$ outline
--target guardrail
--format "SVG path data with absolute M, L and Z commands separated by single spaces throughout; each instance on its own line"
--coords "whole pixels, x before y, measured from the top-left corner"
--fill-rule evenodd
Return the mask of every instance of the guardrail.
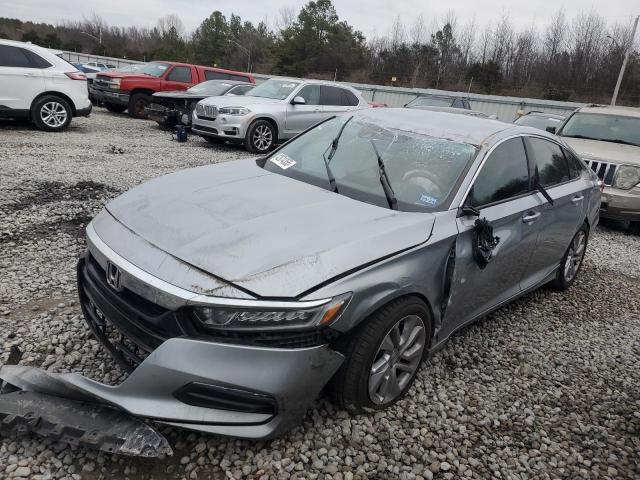
M 120 58 L 89 54 L 67 51 L 61 51 L 64 59 L 72 63 L 82 63 L 95 62 L 113 65 L 120 67 L 133 64 L 140 64 L 144 62 Z

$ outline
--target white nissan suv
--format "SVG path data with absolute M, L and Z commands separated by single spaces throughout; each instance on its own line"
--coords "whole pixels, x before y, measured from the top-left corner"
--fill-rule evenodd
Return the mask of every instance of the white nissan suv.
M 0 39 L 0 117 L 30 118 L 37 128 L 46 131 L 61 131 L 70 124 L 72 117 L 89 115 L 92 107 L 88 97 L 86 76 L 65 60 L 50 50 L 28 43 Z

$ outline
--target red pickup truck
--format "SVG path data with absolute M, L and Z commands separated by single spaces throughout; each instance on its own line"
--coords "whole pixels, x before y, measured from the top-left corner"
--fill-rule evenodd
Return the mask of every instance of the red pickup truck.
M 124 72 L 114 71 L 105 71 L 98 74 L 90 87 L 90 96 L 96 100 L 102 102 L 109 111 L 122 112 L 127 109 L 129 114 L 137 118 L 146 118 L 145 108 L 149 102 L 153 93 L 165 91 L 185 90 L 195 84 L 208 80 L 237 80 L 255 83 L 255 79 L 251 74 L 210 67 L 163 61 L 156 61 L 144 64 L 136 70 Z

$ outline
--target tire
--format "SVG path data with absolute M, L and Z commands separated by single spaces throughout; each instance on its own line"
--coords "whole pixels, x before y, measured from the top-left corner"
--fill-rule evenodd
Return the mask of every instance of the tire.
M 60 97 L 53 95 L 46 95 L 36 100 L 31 109 L 31 117 L 32 121 L 39 130 L 54 132 L 61 131 L 67 128 L 71 122 L 73 114 L 72 108 L 67 101 Z
M 143 93 L 136 93 L 131 96 L 129 102 L 127 109 L 130 115 L 135 118 L 142 119 L 146 119 L 147 115 L 145 112 L 145 107 L 149 104 L 151 100 L 151 96 L 147 94 Z
M 588 227 L 584 223 L 572 239 L 570 244 L 562 258 L 556 277 L 549 285 L 554 289 L 560 291 L 565 291 L 573 284 L 582 266 L 588 243 Z
M 213 144 L 223 144 L 227 141 L 226 140 L 221 138 L 208 136 L 205 136 L 203 137 L 208 143 Z
M 345 361 L 329 384 L 329 392 L 334 403 L 338 406 L 354 414 L 383 409 L 388 407 L 402 398 L 412 385 L 420 365 L 426 355 L 432 332 L 432 318 L 427 305 L 417 297 L 410 296 L 393 301 L 362 322 L 348 338 L 340 349 L 345 356 Z M 407 334 L 419 327 L 415 337 L 415 343 L 407 342 L 404 348 L 412 353 L 410 365 L 401 353 L 400 342 L 396 342 L 390 338 L 407 339 L 412 337 Z M 398 370 L 399 363 L 404 365 L 396 382 L 393 381 L 392 373 Z M 388 377 L 386 395 L 383 398 L 385 381 Z M 400 336 L 392 334 L 399 325 Z M 371 370 L 377 366 L 378 373 L 374 375 Z
M 631 221 L 633 222 L 629 222 L 629 226 L 627 228 L 628 233 L 632 235 L 640 235 L 640 222 L 638 221 Z
M 123 112 L 128 108 L 124 105 L 117 104 L 111 103 L 104 103 L 104 107 L 109 111 L 115 113 L 121 113 Z
M 252 153 L 263 154 L 268 152 L 275 147 L 277 138 L 275 127 L 269 121 L 263 120 L 256 120 L 248 128 L 244 143 L 246 149 Z

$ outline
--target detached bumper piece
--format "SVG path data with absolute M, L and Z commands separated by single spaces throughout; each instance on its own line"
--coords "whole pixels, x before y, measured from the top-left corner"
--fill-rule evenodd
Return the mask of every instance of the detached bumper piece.
M 76 446 L 83 446 L 97 449 L 110 453 L 134 456 L 157 457 L 163 454 L 172 455 L 172 450 L 166 439 L 152 427 L 142 421 L 123 412 L 107 406 L 83 402 L 40 393 L 24 391 L 17 391 L 0 395 L 0 431 L 5 434 L 12 431 L 17 434 L 33 433 Z

